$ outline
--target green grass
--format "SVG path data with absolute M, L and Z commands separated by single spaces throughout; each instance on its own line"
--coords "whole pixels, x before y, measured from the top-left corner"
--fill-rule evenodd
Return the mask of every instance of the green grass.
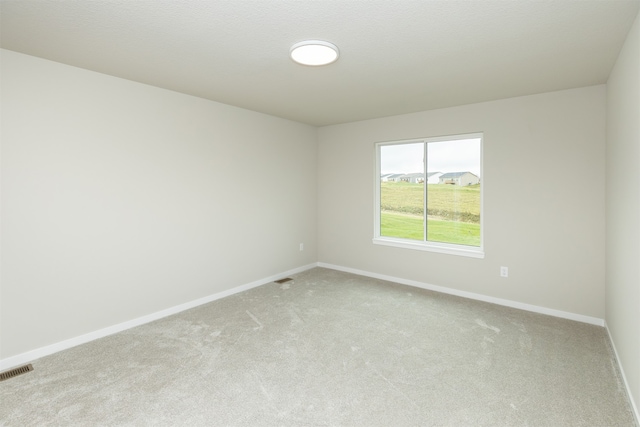
M 441 242 L 473 246 L 480 246 L 480 225 L 478 224 L 460 222 L 437 220 L 427 220 L 428 234 L 428 241 Z
M 480 246 L 480 185 L 463 187 L 441 184 L 429 184 L 427 188 L 427 217 L 428 240 L 474 246 Z M 424 195 L 424 184 L 416 184 L 388 182 L 381 182 L 381 236 L 396 237 L 417 240 L 423 240 Z
M 423 240 L 424 231 L 423 228 L 423 219 L 419 217 L 386 212 L 381 212 L 381 236 L 405 238 L 415 240 Z
M 428 241 L 441 242 L 473 246 L 480 246 L 480 225 L 476 224 L 460 222 L 437 220 L 427 220 Z M 402 238 L 423 241 L 423 219 L 416 216 L 386 212 L 381 212 L 381 236 Z
M 453 185 L 439 184 L 431 184 L 427 186 L 428 215 L 448 220 L 480 224 L 480 185 L 461 187 Z M 424 215 L 424 189 L 423 184 L 412 184 L 404 182 L 381 182 L 381 210 L 416 215 Z

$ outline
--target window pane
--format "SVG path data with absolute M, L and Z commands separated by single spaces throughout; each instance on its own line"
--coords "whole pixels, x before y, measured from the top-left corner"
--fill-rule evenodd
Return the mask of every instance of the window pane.
M 380 163 L 381 167 L 380 186 L 380 236 L 395 237 L 423 241 L 425 236 L 424 225 L 424 143 L 411 143 L 407 144 L 388 145 L 380 147 Z
M 481 186 L 480 182 L 481 154 L 481 142 L 480 138 L 434 142 L 427 143 L 427 241 L 441 242 L 473 246 L 481 246 L 480 227 Z

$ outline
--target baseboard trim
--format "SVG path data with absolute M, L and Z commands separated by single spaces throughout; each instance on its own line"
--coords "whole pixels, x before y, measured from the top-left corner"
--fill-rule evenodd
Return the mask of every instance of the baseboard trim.
M 636 425 L 640 426 L 640 413 L 633 397 L 630 386 L 628 382 L 622 365 L 612 336 L 608 326 L 605 320 L 605 326 L 611 347 L 613 350 L 614 356 L 616 360 L 627 394 L 633 412 L 635 416 Z
M 604 326 L 604 319 L 597 318 L 553 309 L 484 295 L 420 282 L 356 269 L 320 262 L 317 264 L 321 267 L 388 281 L 457 296 L 523 310 L 552 316 L 600 326 Z
M 135 327 L 176 314 L 189 309 L 235 294 L 270 283 L 278 279 L 305 271 L 316 267 L 318 263 L 312 263 L 249 283 L 195 300 L 172 307 L 137 318 L 69 339 L 0 360 L 0 372 L 64 350 Z

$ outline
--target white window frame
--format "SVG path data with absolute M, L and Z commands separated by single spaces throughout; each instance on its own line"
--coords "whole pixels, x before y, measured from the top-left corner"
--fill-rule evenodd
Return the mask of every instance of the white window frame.
M 483 147 L 484 143 L 483 132 L 478 133 L 462 134 L 404 140 L 375 142 L 374 193 L 374 231 L 373 244 L 418 250 L 476 258 L 484 258 L 484 201 L 485 186 L 483 162 Z M 380 177 L 381 163 L 381 147 L 390 145 L 416 143 L 424 143 L 425 159 L 426 159 L 428 143 L 464 139 L 480 138 L 480 174 L 481 178 L 480 203 L 480 246 L 471 246 L 429 241 L 425 239 L 421 241 L 380 235 L 381 197 L 381 181 Z M 425 166 L 425 205 L 426 205 L 427 173 Z M 426 235 L 427 214 L 425 210 L 424 218 Z

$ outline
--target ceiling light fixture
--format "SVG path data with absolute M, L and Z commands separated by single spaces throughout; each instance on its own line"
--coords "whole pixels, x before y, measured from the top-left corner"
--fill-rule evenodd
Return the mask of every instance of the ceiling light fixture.
M 293 61 L 304 65 L 315 66 L 319 66 L 331 64 L 337 60 L 339 55 L 339 49 L 333 44 L 325 41 L 315 40 L 307 40 L 294 44 L 290 50 L 290 55 Z

